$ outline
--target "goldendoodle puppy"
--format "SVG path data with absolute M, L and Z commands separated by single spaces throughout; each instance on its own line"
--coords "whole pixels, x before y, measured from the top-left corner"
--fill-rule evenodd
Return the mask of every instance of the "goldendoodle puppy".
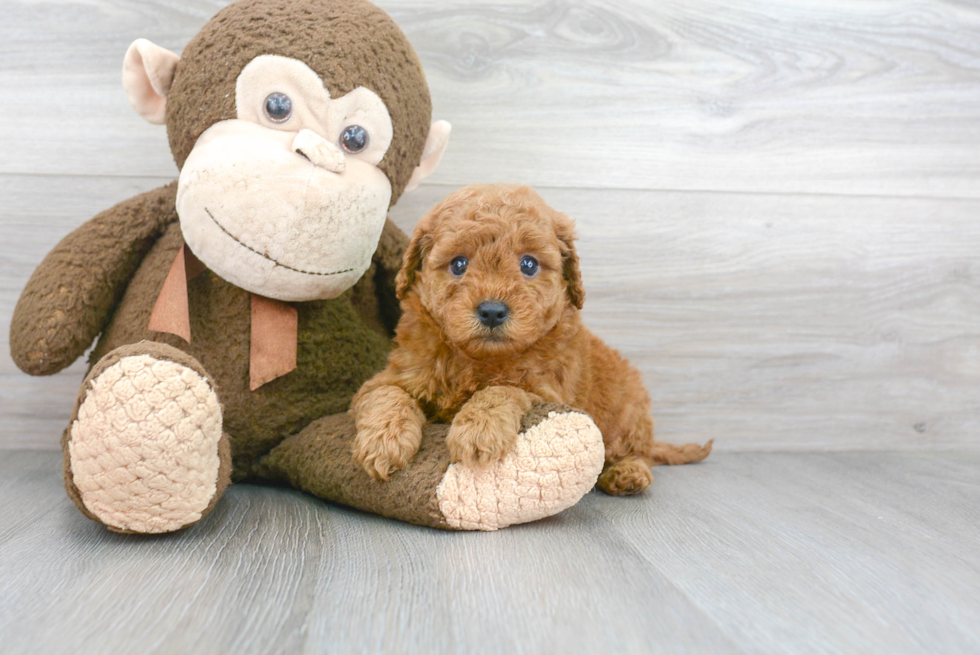
M 384 479 L 410 461 L 420 446 L 422 428 L 427 418 L 452 423 L 446 441 L 453 460 L 474 467 L 483 467 L 507 455 L 516 441 L 522 416 L 537 401 L 573 405 L 589 413 L 605 437 L 606 463 L 597 485 L 608 494 L 623 495 L 642 492 L 652 481 L 650 465 L 695 462 L 708 456 L 712 444 L 676 446 L 654 441 L 649 397 L 637 370 L 583 326 L 579 314 L 585 295 L 573 242 L 574 226 L 570 219 L 549 207 L 537 193 L 525 186 L 480 185 L 463 188 L 436 205 L 417 225 L 396 284 L 403 311 L 388 367 L 364 384 L 351 403 L 358 431 L 353 457 L 375 478 Z

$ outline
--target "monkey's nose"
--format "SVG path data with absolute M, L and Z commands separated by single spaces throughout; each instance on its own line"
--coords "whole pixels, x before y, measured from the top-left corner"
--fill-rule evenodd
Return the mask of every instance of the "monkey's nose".
M 493 329 L 505 322 L 509 314 L 509 308 L 505 303 L 494 300 L 481 302 L 477 309 L 477 315 L 481 323 L 487 327 Z
M 343 153 L 339 147 L 328 141 L 318 134 L 308 129 L 302 129 L 295 137 L 292 143 L 292 147 L 295 152 L 307 158 L 315 165 L 338 174 L 344 172 L 346 168 L 346 161 Z

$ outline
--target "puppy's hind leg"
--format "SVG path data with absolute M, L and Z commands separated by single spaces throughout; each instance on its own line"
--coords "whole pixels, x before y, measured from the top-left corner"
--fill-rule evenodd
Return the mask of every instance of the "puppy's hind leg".
M 650 466 L 641 457 L 629 457 L 615 462 L 607 461 L 598 479 L 597 484 L 601 490 L 610 495 L 620 496 L 637 494 L 642 492 L 653 482 L 653 476 L 650 470 Z
M 422 440 L 422 429 L 426 421 L 425 416 L 416 400 L 401 388 L 393 385 L 370 386 L 370 381 L 353 399 L 351 410 L 355 420 L 357 433 L 353 446 L 353 459 L 375 479 L 388 480 L 392 473 L 405 467 L 418 451 Z
M 642 493 L 654 481 L 650 469 L 652 461 L 651 453 L 656 446 L 653 437 L 653 421 L 649 413 L 649 400 L 644 397 L 637 402 L 628 403 L 596 413 L 601 417 L 597 423 L 603 432 L 605 444 L 605 463 L 596 485 L 607 494 L 621 496 Z
M 597 483 L 604 492 L 611 495 L 632 495 L 644 491 L 654 480 L 649 466 L 664 465 L 678 465 L 702 461 L 711 453 L 713 440 L 704 445 L 692 444 L 677 445 L 658 442 L 652 444 L 651 454 L 645 457 L 637 456 L 628 456 L 615 461 L 607 461 Z
M 653 437 L 653 423 L 649 415 L 645 414 L 632 427 L 624 431 L 624 435 L 620 438 L 613 437 L 606 445 L 606 463 L 597 483 L 601 490 L 611 495 L 630 495 L 641 493 L 652 483 L 653 477 L 649 467 L 663 464 L 677 465 L 701 461 L 710 454 L 713 440 L 703 446 L 696 444 L 675 445 L 655 441 Z

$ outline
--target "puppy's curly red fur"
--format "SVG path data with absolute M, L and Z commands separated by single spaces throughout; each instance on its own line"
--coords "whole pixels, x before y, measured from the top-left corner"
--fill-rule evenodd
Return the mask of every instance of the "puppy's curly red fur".
M 579 314 L 585 296 L 574 241 L 574 225 L 570 219 L 549 207 L 537 193 L 525 186 L 478 185 L 453 193 L 422 218 L 415 230 L 396 284 L 403 311 L 387 368 L 364 384 L 351 402 L 358 429 L 353 456 L 374 477 L 384 479 L 407 464 L 417 451 L 425 418 L 452 422 L 446 441 L 453 460 L 478 467 L 497 461 L 513 448 L 523 414 L 535 403 L 544 401 L 571 405 L 589 412 L 605 438 L 606 465 L 597 485 L 609 494 L 622 495 L 642 492 L 652 481 L 649 466 L 699 461 L 708 455 L 712 444 L 676 446 L 654 441 L 649 398 L 638 370 L 584 327 Z M 499 325 L 489 326 L 478 317 L 478 307 L 487 300 L 507 305 L 507 318 Z M 530 256 L 539 264 L 534 276 L 521 269 L 521 259 Z M 468 264 L 462 276 L 449 265 L 462 256 Z

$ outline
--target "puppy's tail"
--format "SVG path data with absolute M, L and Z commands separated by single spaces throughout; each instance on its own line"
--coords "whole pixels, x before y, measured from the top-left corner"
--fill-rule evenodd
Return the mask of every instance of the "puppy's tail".
M 712 449 L 713 439 L 702 446 L 694 443 L 678 445 L 660 442 L 654 442 L 651 457 L 651 465 L 679 465 L 701 461 L 709 455 Z

